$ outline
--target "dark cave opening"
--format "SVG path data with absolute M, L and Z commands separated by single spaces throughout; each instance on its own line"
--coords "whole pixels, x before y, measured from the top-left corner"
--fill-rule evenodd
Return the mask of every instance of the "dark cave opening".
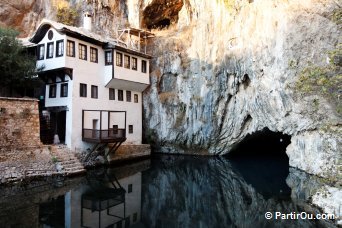
M 286 199 L 290 198 L 291 190 L 286 183 L 286 179 L 289 173 L 289 160 L 286 151 L 286 147 L 291 143 L 291 136 L 278 132 L 273 132 L 266 128 L 262 130 L 246 136 L 244 140 L 243 140 L 232 149 L 227 156 L 235 170 L 242 175 L 245 181 L 250 184 L 261 194 L 266 198 L 274 197 L 279 198 Z
M 154 24 L 149 26 L 148 29 L 162 29 L 167 28 L 169 27 L 171 23 L 170 19 L 166 18 L 163 19 Z
M 259 131 L 252 134 L 249 134 L 229 152 L 228 157 L 233 158 L 249 156 L 261 156 L 265 155 L 275 157 L 273 156 L 280 157 L 287 157 L 286 153 L 286 147 L 290 144 L 291 140 L 291 136 L 284 134 L 280 132 L 275 132 L 271 131 L 267 128 L 265 128 L 261 131 Z

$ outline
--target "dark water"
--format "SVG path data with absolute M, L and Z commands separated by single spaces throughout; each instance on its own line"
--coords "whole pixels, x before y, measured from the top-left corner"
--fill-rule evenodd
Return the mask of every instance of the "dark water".
M 291 174 L 286 161 L 278 158 L 271 158 L 249 157 L 249 159 L 233 158 L 229 160 L 225 158 L 192 157 L 188 156 L 155 156 L 149 160 L 145 160 L 116 168 L 106 169 L 100 169 L 88 172 L 87 176 L 69 179 L 53 179 L 9 187 L 0 187 L 0 227 L 134 227 L 264 227 L 331 227 L 332 223 L 323 221 L 311 220 L 288 220 L 272 219 L 268 220 L 264 217 L 266 212 L 297 213 L 304 211 L 313 212 L 318 212 L 302 201 L 290 197 L 297 194 L 298 189 L 291 189 L 286 182 L 296 183 L 296 179 L 290 178 Z

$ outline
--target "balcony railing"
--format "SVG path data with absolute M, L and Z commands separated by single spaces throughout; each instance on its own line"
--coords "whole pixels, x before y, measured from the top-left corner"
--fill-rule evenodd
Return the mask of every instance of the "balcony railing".
M 103 130 L 87 129 L 83 129 L 82 139 L 83 141 L 92 142 L 109 142 L 107 143 L 114 142 L 125 141 L 126 137 L 126 129 L 116 129 L 110 128 L 112 129 Z

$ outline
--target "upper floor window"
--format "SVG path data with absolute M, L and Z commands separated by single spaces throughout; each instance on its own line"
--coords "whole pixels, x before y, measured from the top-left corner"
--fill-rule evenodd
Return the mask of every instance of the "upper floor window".
M 138 94 L 134 94 L 134 103 L 138 103 Z
M 87 46 L 82 44 L 79 44 L 79 59 L 86 60 L 87 60 Z
M 117 52 L 116 55 L 116 65 L 118 66 L 122 66 L 122 53 Z
M 91 98 L 96 98 L 97 100 L 98 96 L 98 86 L 92 85 L 91 88 Z
M 60 96 L 63 97 L 67 97 L 68 95 L 68 84 L 66 83 L 62 83 L 64 84 L 61 84 Z
M 137 58 L 133 57 L 132 58 L 132 68 L 133 70 L 137 70 Z
M 52 84 L 50 85 L 49 86 L 49 98 L 56 98 L 56 84 Z
M 97 63 L 98 61 L 98 50 L 96 48 L 90 47 L 90 61 L 93 62 Z
M 113 61 L 112 55 L 112 51 L 105 51 L 105 65 L 112 65 Z
M 67 40 L 67 56 L 74 57 L 75 57 L 75 42 L 73 41 Z
M 82 83 L 80 83 L 80 97 L 87 97 L 87 85 Z
M 54 35 L 52 30 L 51 29 L 48 33 L 48 39 L 51 40 L 52 40 L 53 36 Z
M 60 40 L 56 42 L 56 57 L 59 57 L 63 56 L 64 52 L 64 40 Z
M 115 89 L 111 88 L 109 88 L 109 100 L 115 100 Z
M 40 44 L 42 45 L 38 45 L 37 48 L 37 60 L 42 60 L 44 59 L 45 49 L 45 44 Z
M 126 100 L 127 102 L 131 102 L 131 91 L 126 91 Z
M 49 42 L 51 43 L 47 43 L 47 54 L 46 58 L 53 58 L 54 44 L 53 42 Z
M 147 71 L 147 62 L 144 60 L 142 60 L 142 62 L 141 71 L 144 73 L 148 72 Z
M 130 56 L 126 55 L 124 57 L 124 67 L 129 69 L 130 67 Z
M 123 101 L 123 90 L 118 90 L 118 99 L 119 101 Z

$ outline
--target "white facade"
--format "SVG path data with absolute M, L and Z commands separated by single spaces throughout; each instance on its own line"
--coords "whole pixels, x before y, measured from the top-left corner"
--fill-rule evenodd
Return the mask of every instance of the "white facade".
M 149 79 L 149 56 L 130 50 L 120 47 L 118 51 L 115 45 L 103 48 L 107 44 L 102 40 L 98 41 L 91 37 L 86 37 L 80 29 L 80 34 L 69 33 L 65 28 L 71 28 L 57 23 L 51 23 L 45 22 L 40 27 L 31 40 L 37 44 L 37 54 L 39 54 L 40 45 L 44 45 L 44 58 L 37 60 L 37 67 L 44 66 L 43 72 L 46 78 L 45 108 L 62 107 L 66 110 L 65 127 L 65 144 L 71 149 L 86 149 L 91 147 L 92 145 L 82 140 L 82 128 L 102 130 L 106 130 L 109 126 L 116 125 L 120 128 L 126 128 L 126 140 L 123 144 L 141 144 L 142 138 L 142 91 L 150 84 Z M 82 117 L 82 110 L 103 110 L 101 117 L 99 113 L 87 113 Z M 108 65 L 108 58 L 106 64 L 105 51 L 110 51 L 112 54 L 112 63 Z M 116 61 L 117 52 L 122 53 L 122 66 L 117 66 Z M 129 69 L 124 66 L 125 56 L 129 56 L 130 62 Z M 107 111 L 126 111 L 126 121 L 124 121 L 124 115 L 121 113 L 114 114 Z M 51 50 L 51 44 L 53 44 L 53 53 L 51 58 L 48 58 L 49 53 L 48 43 Z M 82 49 L 86 48 L 86 59 L 81 59 L 82 55 Z M 136 69 L 132 69 L 132 63 L 134 57 L 137 64 Z M 146 72 L 142 72 L 142 65 L 144 61 L 146 64 Z M 86 90 L 86 96 L 81 96 L 85 91 L 80 88 L 82 83 Z M 97 96 L 92 94 L 92 90 L 97 90 Z M 114 94 L 114 100 L 110 95 L 110 89 Z M 67 87 L 67 96 L 62 97 L 65 92 Z M 93 53 L 94 58 L 91 58 L 91 48 Z M 74 46 L 74 49 L 70 48 L 71 42 Z M 134 132 L 129 132 L 130 128 Z

